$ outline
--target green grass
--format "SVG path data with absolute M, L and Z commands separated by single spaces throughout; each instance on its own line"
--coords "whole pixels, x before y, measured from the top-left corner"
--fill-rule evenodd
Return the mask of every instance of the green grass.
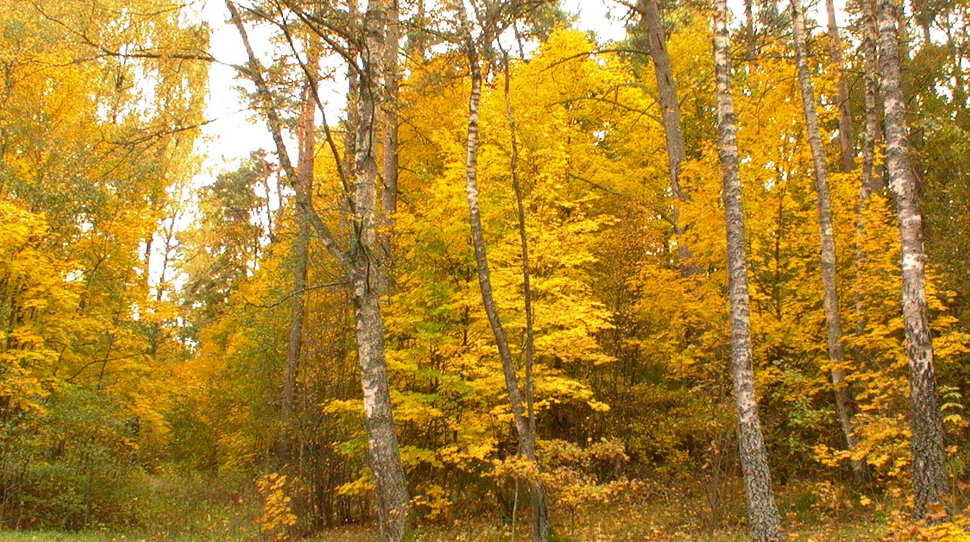
M 645 541 L 668 542 L 740 542 L 748 540 L 743 524 L 744 511 L 740 489 L 732 487 L 716 505 L 707 505 L 698 495 L 641 493 L 622 496 L 610 503 L 591 507 L 571 514 L 566 510 L 557 510 L 555 542 L 622 542 Z M 821 507 L 816 499 L 805 498 L 807 488 L 793 488 L 779 496 L 779 506 L 785 517 L 783 521 L 787 540 L 802 542 L 857 542 L 876 541 L 882 530 L 881 517 L 870 509 L 854 508 L 840 500 L 837 512 Z M 0 542 L 250 542 L 259 540 L 249 516 L 236 507 L 230 507 L 219 513 L 205 514 L 197 521 L 182 525 L 183 531 L 178 533 L 152 532 L 140 534 L 99 533 L 27 532 L 0 531 Z M 415 542 L 506 542 L 510 540 L 510 528 L 491 517 L 477 519 L 461 519 L 450 525 L 418 525 L 411 540 Z M 373 526 L 347 526 L 320 533 L 305 542 L 373 542 L 377 537 Z M 520 520 L 516 530 L 516 541 L 529 541 L 528 525 Z
M 47 531 L 0 531 L 0 542 L 248 542 L 258 540 L 250 536 L 228 536 L 214 533 L 206 534 L 180 535 L 171 537 L 163 536 L 150 536 L 135 534 L 109 533 L 74 533 Z M 331 541 L 328 537 L 323 540 Z
M 652 523 L 639 523 L 640 518 L 634 518 L 624 523 L 617 518 L 603 515 L 600 519 L 577 527 L 560 529 L 558 540 L 562 542 L 628 542 L 636 541 L 685 542 L 702 540 L 706 542 L 741 542 L 748 539 L 745 532 L 739 529 L 712 532 Z M 237 538 L 223 538 L 218 535 L 194 535 L 169 538 L 158 538 L 135 535 L 87 533 L 68 533 L 33 531 L 26 532 L 0 531 L 0 542 L 228 542 L 253 540 L 247 537 Z M 808 526 L 789 526 L 787 540 L 806 542 L 842 542 L 874 540 L 881 526 L 870 522 L 848 523 L 834 521 Z M 448 527 L 425 527 L 418 530 L 414 537 L 414 542 L 504 542 L 510 539 L 508 528 L 478 523 L 459 523 Z M 373 529 L 356 527 L 329 531 L 311 539 L 306 542 L 371 542 L 376 539 Z M 528 533 L 521 527 L 516 540 L 528 541 Z
M 48 531 L 0 531 L 0 542 L 103 542 L 127 539 L 91 533 L 67 533 Z

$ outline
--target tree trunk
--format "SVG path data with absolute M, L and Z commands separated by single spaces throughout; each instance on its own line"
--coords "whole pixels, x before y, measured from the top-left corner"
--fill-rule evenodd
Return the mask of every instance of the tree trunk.
M 680 175 L 681 165 L 685 158 L 685 146 L 679 105 L 672 69 L 666 47 L 666 42 L 657 0 L 639 0 L 640 19 L 646 34 L 649 53 L 653 62 L 658 91 L 662 125 L 664 129 L 670 181 L 671 193 L 675 201 L 670 213 L 680 262 L 679 266 L 682 276 L 689 276 L 695 274 L 699 271 L 693 260 L 691 252 L 681 239 L 685 229 L 679 218 L 679 204 L 687 199 L 680 185 Z
M 754 14 L 754 0 L 744 0 L 744 7 L 745 18 L 744 35 L 745 59 L 748 63 L 755 62 L 757 55 L 757 38 Z
M 296 196 L 302 202 L 296 206 L 295 214 L 298 230 L 292 246 L 293 264 L 293 285 L 287 346 L 287 351 L 281 403 L 281 415 L 283 442 L 287 442 L 294 410 L 297 374 L 299 369 L 302 340 L 305 305 L 304 301 L 308 266 L 308 252 L 311 228 L 306 212 L 312 193 L 314 165 L 314 120 L 315 104 L 311 95 L 312 87 L 308 83 L 303 89 L 299 117 L 297 123 L 297 142 L 298 150 Z M 314 65 L 316 60 L 311 57 L 310 70 Z
M 828 32 L 830 40 L 830 57 L 831 63 L 838 72 L 838 78 L 836 83 L 839 112 L 838 124 L 839 128 L 840 158 L 841 172 L 850 173 L 854 168 L 854 154 L 852 142 L 851 112 L 848 88 L 846 80 L 842 50 L 842 42 L 837 23 L 834 0 L 826 0 L 826 8 L 828 23 Z
M 351 284 L 354 308 L 358 361 L 360 367 L 369 461 L 374 476 L 381 542 L 399 542 L 407 534 L 409 501 L 392 414 L 384 345 L 384 329 L 378 287 L 382 282 L 375 223 L 377 168 L 374 152 L 374 131 L 377 125 L 375 95 L 379 88 L 382 63 L 379 54 L 386 12 L 380 1 L 368 5 L 363 51 L 359 52 L 360 61 L 355 96 L 349 96 L 349 116 L 354 119 L 355 131 L 350 138 L 353 163 L 351 186 L 346 187 L 345 197 L 352 210 L 349 249 L 342 250 L 327 226 L 313 210 L 311 201 L 296 199 L 322 243 L 341 266 Z M 257 88 L 282 167 L 289 182 L 294 183 L 299 177 L 289 158 L 283 138 L 282 119 L 276 108 L 238 11 L 230 0 L 226 4 L 248 54 L 247 73 Z
M 726 0 L 714 0 L 714 51 L 716 75 L 719 152 L 723 178 L 723 199 L 726 227 L 731 333 L 731 369 L 738 421 L 739 450 L 752 538 L 757 542 L 766 542 L 780 539 L 779 516 L 775 505 L 766 453 L 758 413 L 755 391 L 750 338 L 749 303 L 738 153 L 732 92 L 729 40 L 727 25 L 728 14 Z
M 364 50 L 359 53 L 361 58 L 359 90 L 356 100 L 356 129 L 354 149 L 354 166 L 349 196 L 352 202 L 352 239 L 350 249 L 351 271 L 359 362 L 361 372 L 370 464 L 375 479 L 382 541 L 401 541 L 407 532 L 409 500 L 393 422 L 385 353 L 384 326 L 380 304 L 381 288 L 387 283 L 377 235 L 376 207 L 378 175 L 375 136 L 379 126 L 377 97 L 380 93 L 384 62 L 381 53 L 388 12 L 386 2 L 371 2 L 367 8 Z
M 525 342 L 524 355 L 525 359 L 524 392 L 529 438 L 531 445 L 526 450 L 526 456 L 531 461 L 536 462 L 534 444 L 537 437 L 536 418 L 534 410 L 534 375 L 533 371 L 535 354 L 534 337 L 534 314 L 532 302 L 531 274 L 528 239 L 525 218 L 525 210 L 518 166 L 518 144 L 516 134 L 517 130 L 510 97 L 510 77 L 508 56 L 505 54 L 505 78 L 504 93 L 507 121 L 510 133 L 510 170 L 516 203 L 517 224 L 520 239 L 521 257 L 521 265 L 523 280 L 523 308 L 525 315 Z M 548 540 L 550 528 L 547 494 L 542 484 L 535 480 L 530 480 L 531 502 L 534 513 L 532 526 L 534 540 Z
M 874 14 L 870 8 L 863 11 L 864 34 L 861 46 L 863 51 L 864 73 L 864 94 L 865 122 L 861 153 L 860 185 L 856 212 L 855 231 L 856 244 L 854 252 L 854 264 L 857 282 L 864 276 L 868 255 L 863 247 L 867 225 L 865 219 L 872 193 L 882 190 L 882 176 L 875 170 L 875 153 L 876 143 L 879 137 L 878 87 L 876 37 L 876 31 Z M 854 289 L 854 308 L 857 319 L 854 334 L 860 338 L 865 332 L 867 321 L 865 305 L 862 293 L 858 287 Z M 860 359 L 866 355 L 862 348 L 856 348 L 855 355 Z
M 388 270 L 384 275 L 388 283 L 384 285 L 383 293 L 389 293 L 392 275 L 389 271 L 393 262 L 393 231 L 395 223 L 394 216 L 397 210 L 398 148 L 398 114 L 397 101 L 399 90 L 398 53 L 400 38 L 399 9 L 398 0 L 387 0 L 387 20 L 382 55 L 384 63 L 384 86 L 382 94 L 382 115 L 381 130 L 382 150 L 380 236 L 381 255 Z
M 878 101 L 879 95 L 879 86 L 877 40 L 877 32 L 875 16 L 871 9 L 866 9 L 863 14 L 865 29 L 862 44 L 864 60 L 864 84 L 865 130 L 862 147 L 861 182 L 860 197 L 867 201 L 872 193 L 881 191 L 883 187 L 882 175 L 875 167 L 875 150 L 880 132 L 880 125 Z
M 918 204 L 916 180 L 908 152 L 906 114 L 902 88 L 898 36 L 897 6 L 893 0 L 878 0 L 877 18 L 881 81 L 885 112 L 886 161 L 891 187 L 895 201 L 901 241 L 902 307 L 909 372 L 912 480 L 914 497 L 914 515 L 918 518 L 926 517 L 929 505 L 942 501 L 946 490 L 946 477 L 943 454 L 943 433 L 940 419 L 931 341 L 925 297 L 924 278 L 925 257 L 922 236 L 922 219 Z
M 351 274 L 357 348 L 363 394 L 363 399 L 370 465 L 375 483 L 381 541 L 386 542 L 397 542 L 403 540 L 408 528 L 409 497 L 401 464 L 398 443 L 394 429 L 385 356 L 384 331 L 376 273 L 377 267 L 373 265 L 363 250 L 359 250 Z
M 512 358 L 507 339 L 493 296 L 489 268 L 481 223 L 478 197 L 477 174 L 479 109 L 482 85 L 482 76 L 477 46 L 475 45 L 464 4 L 458 7 L 465 33 L 464 39 L 471 73 L 471 87 L 467 123 L 466 156 L 466 197 L 468 206 L 470 230 L 483 306 L 498 349 L 511 410 L 519 445 L 519 453 L 532 463 L 538 474 L 538 466 L 535 454 L 535 443 L 534 422 L 526 420 L 523 405 L 523 398 L 512 362 Z M 548 542 L 551 530 L 546 490 L 538 479 L 532 477 L 529 481 L 533 504 L 532 539 L 536 542 Z
M 828 176 L 807 60 L 807 51 L 804 18 L 804 12 L 799 0 L 791 0 L 793 35 L 797 74 L 800 90 L 804 120 L 813 162 L 820 244 L 820 267 L 823 291 L 823 304 L 826 326 L 828 353 L 831 366 L 831 379 L 839 422 L 848 451 L 854 449 L 858 442 L 853 419 L 853 401 L 846 381 L 845 358 L 842 340 L 842 328 L 839 312 L 836 279 L 836 253 Z M 853 471 L 860 475 L 863 471 L 863 463 L 856 459 L 852 463 Z M 851 149 L 849 167 L 851 167 Z

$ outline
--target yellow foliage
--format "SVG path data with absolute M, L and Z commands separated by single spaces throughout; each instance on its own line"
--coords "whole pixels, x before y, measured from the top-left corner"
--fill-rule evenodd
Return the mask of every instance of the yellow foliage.
M 970 510 L 949 517 L 943 506 L 938 504 L 930 507 L 929 520 L 914 521 L 902 512 L 897 511 L 891 514 L 887 532 L 881 540 L 885 542 L 970 542 Z
M 266 541 L 273 542 L 280 542 L 291 539 L 290 530 L 296 524 L 297 518 L 291 507 L 291 499 L 286 493 L 292 483 L 285 475 L 272 473 L 263 476 L 256 483 L 257 490 L 262 499 L 262 512 L 257 521 L 260 532 Z

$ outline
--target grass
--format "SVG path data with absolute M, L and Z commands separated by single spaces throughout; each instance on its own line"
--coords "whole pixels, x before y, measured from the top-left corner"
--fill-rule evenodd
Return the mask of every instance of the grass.
M 674 542 L 702 541 L 707 542 L 739 542 L 748 540 L 741 518 L 745 515 L 739 489 L 731 487 L 720 501 L 710 504 L 697 495 L 664 494 L 630 494 L 608 503 L 577 511 L 560 510 L 556 522 L 556 542 L 624 542 L 641 541 Z M 846 506 L 833 511 L 806 497 L 806 487 L 780 495 L 779 506 L 785 516 L 783 521 L 787 540 L 802 542 L 852 542 L 877 541 L 882 531 L 881 518 L 870 509 Z M 255 527 L 239 514 L 240 517 L 212 516 L 208 524 L 194 523 L 195 534 L 177 534 L 69 533 L 49 531 L 0 531 L 0 542 L 254 542 L 258 539 Z M 465 519 L 443 525 L 421 525 L 414 531 L 413 542 L 505 542 L 511 539 L 510 528 L 491 518 Z M 350 526 L 317 534 L 305 542 L 371 542 L 377 538 L 374 526 Z M 516 541 L 528 542 L 528 527 L 521 520 L 516 530 Z
M 702 541 L 709 542 L 738 542 L 749 540 L 742 530 L 713 531 L 709 532 L 691 531 L 680 528 L 669 528 L 656 524 L 637 525 L 633 523 L 622 524 L 609 521 L 605 518 L 561 534 L 558 540 L 562 542 L 626 542 L 641 541 L 674 542 Z M 210 535 L 193 535 L 170 538 L 158 538 L 106 533 L 66 533 L 46 531 L 0 531 L 0 542 L 236 542 L 244 542 L 253 538 L 214 538 Z M 876 540 L 881 527 L 876 523 L 862 522 L 851 524 L 832 522 L 826 524 L 807 526 L 787 531 L 787 540 L 805 542 L 840 542 Z M 422 528 L 415 533 L 414 542 L 505 542 L 511 538 L 508 528 L 478 523 L 460 523 L 447 527 Z M 358 527 L 329 531 L 317 537 L 310 538 L 306 542 L 373 542 L 376 533 L 371 529 Z M 527 541 L 528 537 L 524 529 L 520 529 L 516 540 Z
M 206 534 L 184 535 L 169 537 L 148 536 L 135 534 L 113 533 L 75 533 L 48 531 L 0 531 L 0 542 L 218 542 L 240 542 L 252 540 L 249 536 L 238 538 L 223 538 L 213 533 Z

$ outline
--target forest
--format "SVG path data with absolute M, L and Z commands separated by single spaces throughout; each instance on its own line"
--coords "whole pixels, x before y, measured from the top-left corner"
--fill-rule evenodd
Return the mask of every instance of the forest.
M 597 0 L 625 30 L 614 37 L 591 32 L 564 2 L 534 0 L 0 0 L 0 541 L 333 541 L 970 541 L 970 197 L 970 0 Z M 215 68 L 231 70 L 245 118 L 269 143 L 213 169 L 212 104 L 230 99 L 211 80 Z M 219 56 L 214 36 L 228 34 L 241 63 Z

